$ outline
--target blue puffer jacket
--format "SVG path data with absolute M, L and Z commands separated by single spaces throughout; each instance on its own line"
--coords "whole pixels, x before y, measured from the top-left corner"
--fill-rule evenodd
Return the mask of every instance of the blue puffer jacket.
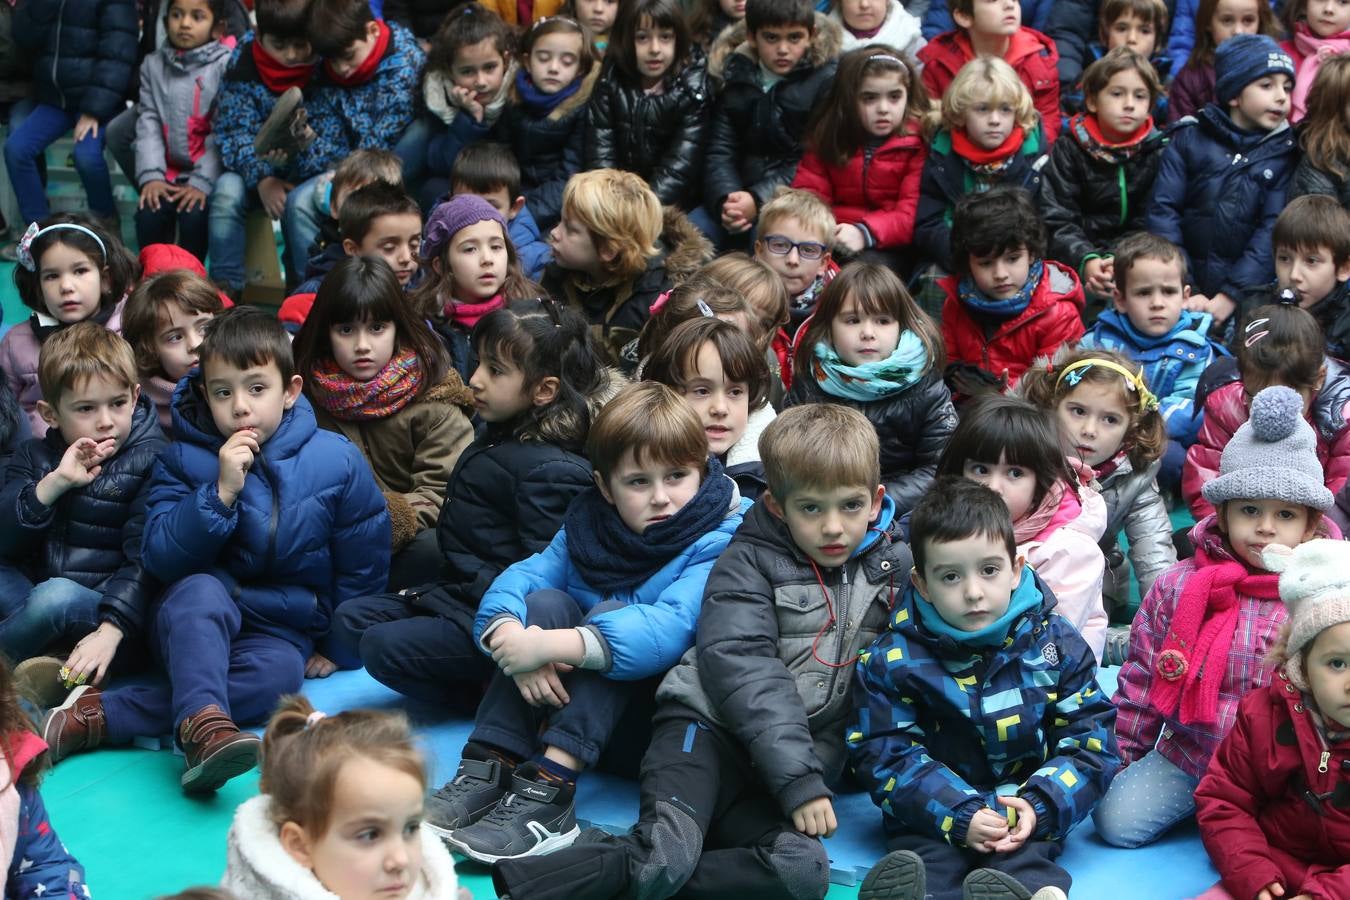
M 137 6 L 134 0 L 20 0 L 13 12 L 13 33 L 16 43 L 34 52 L 35 100 L 78 115 L 87 114 L 105 123 L 124 109 L 124 102 L 132 89 L 137 66 L 139 30 Z
M 932 0 L 922 18 L 922 33 L 924 38 L 928 40 L 943 32 L 952 30 L 957 27 L 949 9 L 947 0 Z M 1021 0 L 1021 25 L 1043 32 L 1054 4 L 1053 0 Z
M 1119 351 L 1142 365 L 1149 388 L 1158 398 L 1169 437 L 1187 446 L 1194 443 L 1203 419 L 1202 411 L 1195 403 L 1196 390 L 1201 374 L 1216 358 L 1230 356 L 1229 351 L 1209 334 L 1213 321 L 1210 314 L 1183 310 L 1177 324 L 1165 335 L 1156 338 L 1143 335 L 1134 328 L 1125 315 L 1113 309 L 1108 309 L 1099 315 L 1097 322 L 1081 341 L 1079 346 Z
M 353 87 L 338 86 L 326 76 L 321 65 L 316 71 L 314 99 L 305 105 L 317 138 L 311 149 L 322 169 L 333 169 L 353 151 L 367 148 L 391 150 L 414 119 L 425 54 L 410 30 L 396 24 L 390 24 L 391 34 L 385 53 L 371 79 Z
M 609 666 L 602 674 L 617 680 L 639 680 L 667 672 L 693 644 L 705 585 L 713 566 L 734 535 L 751 503 L 735 495 L 737 502 L 716 529 L 701 536 L 635 590 L 607 596 L 589 587 L 571 561 L 568 551 L 566 528 L 560 530 L 545 550 L 509 567 L 493 583 L 480 601 L 474 628 L 475 641 L 479 643 L 495 620 L 507 618 L 526 623 L 526 596 L 542 589 L 563 590 L 585 611 L 607 600 L 622 601 L 625 607 L 598 614 L 587 625 L 604 647 Z
M 857 717 L 845 736 L 859 777 L 881 809 L 888 834 L 911 833 L 963 845 L 971 818 L 981 808 L 1003 809 L 994 796 L 1016 794 L 1027 800 L 1038 813 L 1033 838 L 1059 840 L 1091 812 L 1120 766 L 1113 731 L 1115 708 L 1095 681 L 1096 662 L 1091 650 L 1068 621 L 1052 612 L 1055 597 L 1028 566 L 1013 598 L 1030 591 L 1040 594 L 1040 602 L 1014 621 L 1004 646 L 983 652 L 931 631 L 920 622 L 917 591 L 910 585 L 895 609 L 889 630 L 861 655 L 853 688 Z
M 316 640 L 327 634 L 334 607 L 345 600 L 382 592 L 388 577 L 391 535 L 387 506 L 360 451 L 343 436 L 319 429 L 309 401 L 301 395 L 262 448 L 233 507 L 224 506 L 217 495 L 218 453 L 225 440 L 216 428 L 195 376 L 180 382 L 173 399 L 174 442 L 164 451 L 155 467 L 148 495 L 143 557 L 146 567 L 167 584 L 199 572 L 214 575 L 224 582 L 240 605 L 246 627 L 291 641 L 307 656 Z
M 1284 123 L 1273 132 L 1242 132 L 1217 104 L 1209 104 L 1194 118 L 1183 119 L 1172 131 L 1169 146 L 1164 150 L 1145 223 L 1146 230 L 1180 245 L 1188 255 L 1195 289 L 1208 297 L 1220 292 L 1236 298 L 1245 289 L 1271 282 L 1274 276 L 1272 233 L 1276 218 L 1283 209 L 1290 180 L 1299 158 L 1297 134 Z

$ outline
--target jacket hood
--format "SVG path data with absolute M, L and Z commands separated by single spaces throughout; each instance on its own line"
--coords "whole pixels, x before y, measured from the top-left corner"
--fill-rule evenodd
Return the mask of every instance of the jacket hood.
M 776 417 L 776 413 L 771 404 L 766 401 L 761 407 L 749 414 L 745 430 L 740 439 L 727 451 L 726 468 L 744 464 L 761 462 L 758 446 L 762 433 Z
M 1206 347 L 1211 343 L 1210 330 L 1213 324 L 1213 317 L 1208 313 L 1183 310 L 1177 323 L 1167 334 L 1155 337 L 1147 336 L 1136 330 L 1126 315 L 1110 307 L 1098 315 L 1097 325 L 1120 336 L 1131 346 L 1146 349 L 1179 342 L 1198 347 Z
M 1034 29 L 1023 26 L 1012 36 L 1005 60 L 1015 68 L 1021 62 L 1027 58 L 1045 53 L 1053 53 L 1057 55 L 1056 45 L 1049 37 Z
M 749 40 L 746 25 L 743 20 L 722 31 L 708 51 L 708 75 L 719 83 L 725 78 L 727 67 L 733 55 L 743 56 L 757 67 L 759 62 L 754 46 Z M 838 57 L 843 47 L 843 30 L 839 24 L 818 11 L 815 15 L 815 25 L 810 47 L 803 59 L 812 68 L 818 67 Z
M 600 62 L 595 62 L 585 77 L 579 89 L 556 106 L 545 118 L 550 121 L 559 121 L 574 113 L 583 110 L 588 102 L 604 66 Z M 511 82 L 510 95 L 510 103 L 516 105 L 522 104 L 522 99 L 513 77 Z
M 1257 146 L 1283 134 L 1291 128 L 1287 119 L 1269 132 L 1251 132 L 1239 128 L 1217 103 L 1210 103 L 1196 113 L 1196 117 L 1201 128 L 1213 139 L 1230 148 L 1249 151 Z
M 177 440 L 195 444 L 217 453 L 226 440 L 217 429 L 203 393 L 201 371 L 197 369 L 179 383 L 173 394 L 172 407 L 174 433 Z M 289 410 L 285 411 L 276 430 L 262 446 L 261 455 L 267 459 L 289 458 L 297 454 L 318 429 L 316 418 L 309 400 L 301 393 Z
M 180 51 L 167 44 L 160 48 L 160 52 L 169 66 L 183 72 L 191 71 L 216 62 L 234 52 L 234 37 L 228 37 L 222 40 L 215 40 L 188 51 Z
M 1082 533 L 1095 541 L 1100 541 L 1105 531 L 1107 522 L 1107 510 L 1105 502 L 1098 490 L 1085 483 L 1079 486 L 1076 494 L 1072 491 L 1066 490 L 1058 508 L 1048 525 L 1034 539 L 1042 542 L 1061 527 Z M 1081 478 L 1085 481 L 1093 477 L 1090 468 Z M 1076 460 L 1071 460 L 1070 465 L 1080 467 Z
M 704 265 L 714 259 L 715 249 L 712 243 L 691 221 L 687 215 L 675 206 L 664 206 L 663 211 L 663 225 L 659 243 L 665 250 L 664 263 L 667 276 L 673 284 L 679 284 L 693 275 Z

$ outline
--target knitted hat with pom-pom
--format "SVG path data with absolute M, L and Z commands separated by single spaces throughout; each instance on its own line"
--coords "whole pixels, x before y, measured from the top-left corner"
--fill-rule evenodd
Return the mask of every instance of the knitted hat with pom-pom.
M 1216 506 L 1228 500 L 1245 499 L 1276 500 L 1325 511 L 1333 505 L 1333 495 L 1325 485 L 1323 467 L 1316 454 L 1316 434 L 1303 416 L 1303 400 L 1298 393 L 1288 387 L 1274 386 L 1261 391 L 1252 399 L 1249 419 L 1239 427 L 1222 452 L 1219 476 L 1202 487 L 1203 498 Z
M 1320 539 L 1306 542 L 1292 549 L 1281 545 L 1270 544 L 1263 553 L 1263 560 L 1268 571 L 1279 573 L 1279 594 L 1289 611 L 1286 672 L 1291 683 L 1305 692 L 1309 690 L 1300 651 L 1326 629 L 1350 621 L 1350 541 Z

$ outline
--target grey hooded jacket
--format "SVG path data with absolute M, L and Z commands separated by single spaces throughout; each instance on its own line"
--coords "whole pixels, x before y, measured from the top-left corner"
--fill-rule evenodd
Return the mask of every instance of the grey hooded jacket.
M 142 61 L 135 144 L 137 187 L 159 180 L 175 183 L 185 178 L 188 185 L 209 195 L 223 168 L 212 131 L 212 117 L 219 88 L 232 54 L 231 48 L 218 40 L 189 51 L 180 52 L 167 44 Z

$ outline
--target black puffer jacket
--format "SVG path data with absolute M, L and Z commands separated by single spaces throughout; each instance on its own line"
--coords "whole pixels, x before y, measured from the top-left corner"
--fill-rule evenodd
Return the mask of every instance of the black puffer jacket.
M 836 397 L 825 392 L 808 372 L 795 371 L 793 385 L 784 400 L 784 408 L 807 403 L 834 403 L 852 407 L 863 413 L 876 429 L 880 445 L 881 476 L 888 496 L 894 499 L 899 517 L 908 514 L 934 479 L 937 462 L 957 424 L 957 417 L 950 393 L 943 380 L 939 367 L 911 387 L 884 399 L 864 402 Z
M 36 59 L 34 70 L 36 100 L 78 115 L 87 114 L 105 123 L 124 108 L 124 101 L 134 87 L 138 51 L 138 16 L 135 0 L 20 0 L 14 11 L 13 25 L 16 42 L 32 51 Z
M 643 177 L 662 203 L 690 209 L 699 202 L 705 138 L 711 107 L 711 96 L 703 54 L 695 48 L 695 56 L 678 72 L 666 77 L 663 94 L 652 95 L 633 83 L 609 61 L 592 94 L 589 105 L 589 122 L 585 153 L 585 169 L 615 168 L 633 172 Z
M 793 70 L 766 92 L 760 85 L 760 64 L 752 45 L 747 42 L 744 22 L 722 33 L 710 51 L 709 76 L 721 85 L 709 133 L 703 197 L 706 208 L 719 221 L 722 203 L 729 194 L 744 190 L 752 194 L 759 208 L 770 200 L 779 186 L 790 184 L 804 150 L 803 137 L 813 108 L 832 82 L 842 45 L 842 31 L 839 25 L 817 12 L 811 47 Z
M 1130 232 L 1142 230 L 1152 188 L 1167 140 L 1164 132 L 1155 130 L 1145 138 L 1137 151 L 1128 156 L 1121 154 L 1114 163 L 1091 152 L 1094 141 L 1079 117 L 1075 117 L 1052 148 L 1048 163 L 1043 167 L 1040 199 L 1049 242 L 1049 257 L 1080 271 L 1087 255 L 1107 253 L 1120 237 Z
M 1333 197 L 1339 201 L 1343 207 L 1350 209 L 1350 178 L 1338 177 L 1333 173 L 1317 168 L 1305 157 L 1296 167 L 1288 194 L 1289 200 L 1308 194 L 1324 194 Z
M 418 39 L 431 39 L 450 10 L 461 4 L 462 0 L 385 0 L 383 9 L 385 20 L 399 23 L 410 29 Z
M 145 519 L 145 491 L 154 462 L 166 444 L 153 403 L 143 395 L 136 406 L 128 439 L 89 486 L 68 491 L 51 508 L 40 504 L 35 494 L 36 483 L 59 466 L 67 445 L 55 427 L 43 439 L 32 439 L 17 450 L 5 469 L 0 494 L 0 557 L 21 566 L 34 580 L 62 576 L 103 594 L 98 615 L 116 625 L 128 636 L 142 633 L 148 608 L 159 586 L 141 562 L 142 533 Z

